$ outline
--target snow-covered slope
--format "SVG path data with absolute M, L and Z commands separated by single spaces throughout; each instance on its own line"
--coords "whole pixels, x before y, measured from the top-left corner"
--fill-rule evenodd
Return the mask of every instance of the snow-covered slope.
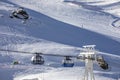
M 98 80 L 114 80 L 118 79 L 120 71 L 119 66 L 120 68 L 120 55 L 119 57 L 120 49 L 120 27 L 119 4 L 120 0 L 108 0 L 110 1 L 104 0 L 97 0 L 99 1 L 91 0 L 79 0 L 65 0 L 67 1 L 61 0 L 1 0 L 0 3 L 0 47 L 4 49 L 8 49 L 22 51 L 35 52 L 39 52 L 57 54 L 63 54 L 75 55 L 80 53 L 76 50 L 76 48 L 80 48 L 84 45 L 91 44 L 95 44 L 97 49 L 101 51 L 104 55 L 106 59 L 109 63 L 111 67 L 111 71 L 107 72 L 101 71 L 101 70 L 96 64 L 95 67 L 95 75 Z M 4 52 L 0 52 L 0 80 L 25 80 L 23 79 L 32 80 L 39 80 L 35 77 L 39 77 L 39 79 L 43 78 L 47 80 L 47 78 L 52 79 L 50 80 L 55 80 L 59 78 L 61 80 L 65 79 L 74 80 L 78 79 L 80 80 L 83 78 L 81 78 L 84 72 L 84 64 L 78 61 L 75 63 L 75 67 L 71 68 L 65 68 L 61 67 L 61 60 L 64 58 L 58 57 L 45 56 L 46 63 L 43 65 L 34 65 L 30 64 L 30 59 L 32 55 L 23 54 L 17 53 Z M 30 16 L 31 17 L 24 25 L 21 20 L 14 18 L 10 18 L 9 16 L 13 10 L 14 10 L 21 6 L 24 7 Z M 15 61 L 13 60 L 18 60 L 22 63 L 19 65 L 14 65 L 16 66 L 11 65 L 12 61 Z M 32 77 L 32 75 L 36 75 L 37 76 Z
M 75 46 L 81 47 L 82 45 L 91 44 L 96 44 L 98 49 L 101 51 L 106 52 L 117 54 L 119 54 L 120 50 L 119 49 L 120 45 L 119 44 L 120 39 L 119 32 L 120 34 L 119 28 L 113 27 L 111 21 L 113 21 L 117 19 L 115 16 L 109 15 L 109 14 L 91 10 L 87 10 L 83 8 L 77 6 L 72 6 L 62 1 L 58 0 L 54 1 L 50 1 L 44 0 L 45 1 L 40 0 L 39 2 L 33 1 L 35 0 L 29 1 L 18 1 L 11 0 L 12 2 L 7 1 L 6 3 L 8 3 L 15 6 L 20 6 L 20 5 L 25 7 L 28 8 L 28 12 L 32 18 L 32 20 L 28 21 L 28 24 L 26 25 L 19 23 L 20 20 L 13 19 L 15 20 L 13 20 L 9 19 L 10 22 L 12 26 L 12 28 L 17 28 L 17 26 L 22 26 L 18 29 L 20 29 L 18 32 L 21 30 L 23 35 L 24 34 L 29 35 L 33 37 L 39 38 L 51 41 L 65 44 Z M 62 23 L 64 22 L 70 23 L 68 24 Z M 2 22 L 5 24 L 6 24 L 6 22 Z M 11 23 L 14 22 L 15 21 L 16 23 Z M 88 30 L 92 30 L 92 31 L 88 31 Z M 14 7 L 10 8 L 13 9 Z M 53 19 L 51 18 L 55 18 L 56 19 Z M 1 22 L 4 21 L 3 19 Z M 9 15 L 9 14 L 10 13 L 6 14 Z M 47 16 L 44 16 L 46 15 L 49 15 Z M 95 32 L 92 32 L 93 30 Z M 54 13 L 52 12 L 55 11 Z M 73 25 L 68 25 L 71 24 Z M 81 25 L 76 25 L 79 24 Z M 97 34 L 100 33 L 102 34 Z M 5 2 L 4 0 L 3 2 Z M 44 13 L 42 14 L 40 13 Z M 117 22 L 113 22 L 115 23 Z M 113 24 L 115 25 L 117 24 Z M 17 32 L 16 30 L 15 32 Z M 55 5 L 52 5 L 53 4 Z M 93 22 L 94 21 L 96 22 Z M 16 26 L 13 26 L 14 25 Z M 74 25 L 76 26 L 73 26 Z M 26 27 L 27 26 L 29 27 Z M 109 47 L 110 46 L 112 47 Z
M 35 9 L 34 10 L 42 13 L 52 17 L 58 20 L 63 21 L 67 23 L 75 25 L 87 29 L 107 35 L 116 37 L 117 38 L 118 38 L 118 34 L 120 34 L 118 30 L 117 32 L 117 29 L 112 26 L 112 22 L 118 18 L 108 13 L 100 12 L 102 11 L 100 7 L 92 6 L 88 4 L 83 3 L 81 0 L 78 2 L 75 1 L 76 4 L 70 5 L 68 4 L 70 3 L 66 3 L 62 1 L 64 0 L 58 0 L 52 1 L 46 0 L 42 1 L 44 0 L 35 1 L 37 0 L 27 1 L 22 0 L 24 1 L 19 0 L 21 1 L 12 0 L 12 1 L 22 5 L 25 7 L 29 7 L 30 9 L 37 8 Z M 97 24 L 93 24 L 93 22 L 94 20 L 94 23 L 98 23 Z M 120 1 L 116 1 L 116 3 L 118 2 Z M 111 4 L 111 0 L 110 3 L 108 4 Z M 118 7 L 119 9 L 119 4 Z M 105 10 L 104 7 L 103 9 Z M 52 11 L 54 10 L 55 12 Z M 93 2 L 95 2 L 94 0 Z

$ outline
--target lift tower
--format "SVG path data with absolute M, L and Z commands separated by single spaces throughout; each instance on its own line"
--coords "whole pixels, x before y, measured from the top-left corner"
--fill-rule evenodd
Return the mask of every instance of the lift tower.
M 85 72 L 83 80 L 95 80 L 93 70 L 93 61 L 96 60 L 96 56 L 95 51 L 94 49 L 95 45 L 87 45 L 82 47 L 84 48 L 83 51 L 79 54 L 83 56 L 82 57 L 85 62 Z

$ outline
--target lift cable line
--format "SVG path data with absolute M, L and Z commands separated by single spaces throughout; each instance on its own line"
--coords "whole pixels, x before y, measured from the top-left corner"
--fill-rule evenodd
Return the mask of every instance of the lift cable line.
M 30 52 L 20 51 L 10 50 L 0 49 L 0 51 L 14 52 L 17 53 L 34 54 L 34 56 L 32 56 L 31 61 L 33 64 L 40 64 L 40 65 L 44 64 L 44 61 L 45 63 L 43 56 L 41 55 L 54 56 L 64 57 L 63 62 L 62 60 L 62 65 L 65 67 L 72 67 L 74 66 L 74 62 L 71 57 L 81 60 L 83 60 L 85 63 L 85 71 L 84 75 L 83 80 L 95 80 L 93 69 L 93 63 L 96 62 L 97 62 L 100 67 L 104 70 L 108 70 L 109 68 L 108 63 L 105 61 L 103 56 L 102 55 L 98 55 L 95 53 L 99 53 L 95 50 L 95 45 L 86 45 L 82 47 L 84 48 L 82 50 L 80 47 L 80 50 L 78 48 L 75 50 L 78 50 L 81 52 L 79 54 L 75 55 L 71 55 L 67 54 L 69 55 L 57 54 L 53 54 L 49 53 L 48 55 L 48 53 L 34 52 Z
M 48 53 L 50 54 L 46 53 L 36 52 L 31 53 L 33 52 L 28 52 L 20 51 L 10 50 L 0 49 L 0 51 L 14 52 L 17 53 L 32 54 L 34 54 L 34 56 L 32 56 L 31 61 L 33 64 L 40 64 L 40 65 L 44 64 L 45 60 L 44 62 L 44 59 L 42 55 L 51 56 L 55 56 L 64 57 L 64 60 L 62 62 L 63 66 L 66 67 L 73 67 L 74 65 L 74 61 L 70 58 L 72 57 L 76 58 L 77 55 L 71 55 L 67 54 L 69 55 L 58 54 L 54 54 L 50 53 L 52 54 Z
M 73 62 L 72 58 L 81 59 L 79 60 L 84 60 L 86 65 L 88 65 L 86 68 L 90 66 L 91 65 L 92 66 L 93 65 L 93 61 L 99 62 L 98 63 L 98 64 L 102 69 L 107 70 L 109 68 L 107 63 L 104 59 L 103 56 L 94 54 L 97 53 L 99 53 L 94 49 L 95 45 L 85 45 L 87 46 L 83 46 L 83 48 L 74 48 L 77 52 L 79 50 L 80 53 L 75 55 L 65 54 L 58 54 L 48 53 L 36 52 L 32 52 L 18 51 L 12 50 L 0 49 L 0 51 L 12 52 L 19 53 L 30 54 L 34 54 L 34 56 L 32 56 L 31 61 L 33 64 L 40 64 L 40 65 L 44 64 L 45 61 L 44 60 L 43 56 L 41 55 L 52 56 L 64 57 L 64 60 L 62 62 L 63 66 L 66 67 L 73 67 L 74 65 L 74 60 Z M 86 69 L 87 70 L 90 72 L 90 70 Z M 91 69 L 93 68 L 91 67 L 90 67 Z M 69 48 L 71 49 L 70 46 Z
M 30 52 L 18 51 L 12 50 L 0 49 L 0 51 L 12 52 L 19 53 L 23 53 L 32 54 L 34 53 Z
M 8 52 L 20 53 L 27 54 L 37 54 L 50 56 L 55 56 L 66 57 L 64 56 L 69 57 L 76 57 L 78 55 L 71 55 L 67 54 L 69 55 L 63 54 L 56 54 L 48 53 L 36 52 L 31 52 L 19 51 L 12 50 L 0 49 L 0 51 L 1 51 L 5 52 L 3 51 Z

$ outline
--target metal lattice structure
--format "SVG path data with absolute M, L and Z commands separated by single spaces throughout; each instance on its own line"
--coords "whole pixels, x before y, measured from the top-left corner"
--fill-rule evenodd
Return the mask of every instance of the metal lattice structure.
M 79 54 L 83 56 L 83 60 L 85 61 L 85 71 L 83 80 L 95 80 L 94 74 L 93 71 L 93 61 L 96 60 L 96 55 L 94 51 L 94 49 L 95 45 L 87 45 L 82 47 L 86 50 L 82 52 Z

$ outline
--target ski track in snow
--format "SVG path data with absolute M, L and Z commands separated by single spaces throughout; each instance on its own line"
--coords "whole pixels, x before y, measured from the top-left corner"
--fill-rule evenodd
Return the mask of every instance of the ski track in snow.
M 112 25 L 113 27 L 120 28 L 120 18 L 116 19 L 115 21 L 113 21 Z

